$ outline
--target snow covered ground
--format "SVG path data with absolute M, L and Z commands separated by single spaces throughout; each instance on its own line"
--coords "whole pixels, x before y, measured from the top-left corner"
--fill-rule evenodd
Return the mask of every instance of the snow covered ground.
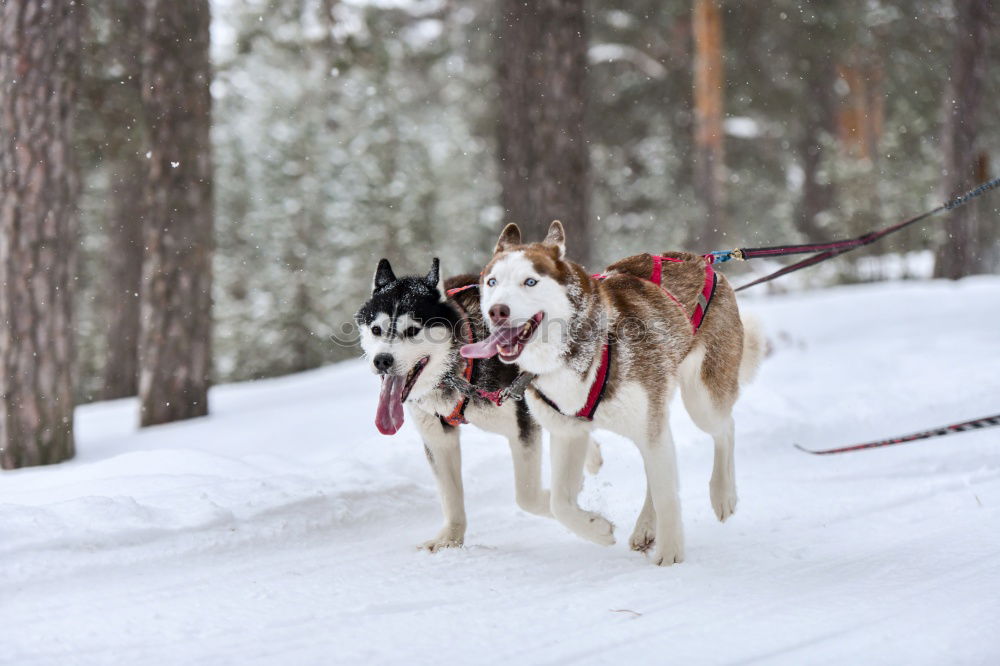
M 359 361 L 273 381 L 220 387 L 213 392 L 211 418 L 137 432 L 134 401 L 97 404 L 79 409 L 79 458 L 65 465 L 0 474 L 0 664 L 40 664 L 657 663 L 771 663 L 1000 664 L 1000 428 L 836 457 L 812 457 L 792 449 L 792 443 L 823 447 L 882 437 L 1000 412 L 1000 277 L 959 282 L 911 282 L 838 288 L 806 294 L 744 298 L 769 331 L 775 350 L 737 407 L 738 513 L 724 526 L 715 520 L 708 501 L 711 444 L 678 409 L 674 422 L 681 463 L 688 561 L 672 568 L 656 568 L 625 545 L 643 496 L 640 458 L 631 444 L 601 432 L 606 465 L 584 490 L 583 502 L 615 520 L 619 543 L 607 549 L 581 541 L 554 522 L 524 514 L 514 506 L 508 446 L 496 436 L 465 430 L 464 465 L 470 525 L 466 548 L 430 555 L 413 548 L 439 528 L 437 497 L 419 440 L 409 424 L 393 439 L 378 435 L 373 424 L 377 384 Z

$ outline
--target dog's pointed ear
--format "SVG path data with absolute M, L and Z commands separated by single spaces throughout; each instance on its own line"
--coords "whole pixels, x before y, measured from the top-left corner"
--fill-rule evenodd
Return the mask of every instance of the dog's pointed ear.
M 436 257 L 432 259 L 432 267 L 425 277 L 425 281 L 431 288 L 435 289 L 439 292 L 441 301 L 443 301 L 447 298 L 440 270 L 440 263 L 439 258 Z
M 514 223 L 509 223 L 502 231 L 495 247 L 494 254 L 500 253 L 511 246 L 521 244 L 521 233 L 519 227 Z
M 373 293 L 378 290 L 397 279 L 387 258 L 382 258 L 377 267 L 373 280 Z
M 565 249 L 566 239 L 564 227 L 559 220 L 554 220 L 550 226 L 547 235 L 543 241 L 543 244 L 558 248 L 560 260 L 565 257 Z

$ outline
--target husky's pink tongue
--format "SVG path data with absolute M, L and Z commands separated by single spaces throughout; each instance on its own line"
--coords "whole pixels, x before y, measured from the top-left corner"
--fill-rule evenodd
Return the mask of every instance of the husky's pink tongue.
M 405 383 L 405 377 L 397 375 L 383 375 L 375 421 L 378 429 L 382 434 L 389 435 L 395 434 L 401 427 L 404 421 L 404 415 L 402 401 L 402 394 Z
M 460 350 L 460 354 L 465 358 L 491 358 L 497 354 L 500 346 L 508 346 L 516 338 L 520 331 L 520 327 L 509 327 L 495 330 L 489 337 L 479 342 L 464 345 Z

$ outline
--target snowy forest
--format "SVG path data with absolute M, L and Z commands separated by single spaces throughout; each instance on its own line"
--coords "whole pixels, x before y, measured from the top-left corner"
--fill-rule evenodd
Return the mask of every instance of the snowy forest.
M 723 251 L 853 239 L 935 209 L 1000 175 L 1000 20 L 994 0 L 0 0 L 0 628 L 0 664 L 465 664 L 1000 663 L 1000 466 L 997 456 L 1000 374 L 1000 188 L 825 263 L 738 293 L 739 309 L 760 320 L 762 365 L 753 384 L 733 384 L 740 397 L 729 422 L 730 470 L 736 431 L 740 511 L 715 509 L 719 441 L 678 406 L 670 408 L 688 555 L 657 567 L 635 538 L 652 497 L 643 455 L 619 433 L 595 428 L 579 505 L 606 517 L 608 548 L 588 543 L 555 513 L 553 435 L 535 423 L 542 504 L 526 509 L 514 444 L 472 422 L 454 464 L 463 534 L 449 542 L 426 541 L 450 510 L 439 460 L 413 419 L 376 430 L 385 390 L 361 347 L 355 314 L 377 289 L 379 259 L 389 258 L 396 275 L 425 275 L 436 257 L 444 276 L 481 274 L 508 222 L 539 242 L 556 219 L 566 228 L 566 255 L 593 273 L 636 253 Z M 768 258 L 716 266 L 735 288 L 802 258 Z M 464 419 L 467 398 L 432 422 L 449 436 Z M 429 357 L 396 380 L 398 413 Z M 608 380 L 609 335 L 587 399 Z
M 5 2 L 5 44 L 15 47 L 15 30 L 49 48 L 32 84 L 62 95 L 56 109 L 11 83 L 18 70 L 16 50 L 4 51 L 4 171 L 17 164 L 11 140 L 32 135 L 26 117 L 50 120 L 49 150 L 65 161 L 47 175 L 47 196 L 23 204 L 21 224 L 57 205 L 56 225 L 44 235 L 60 259 L 42 278 L 60 303 L 48 322 L 52 380 L 65 401 L 85 402 L 135 395 L 148 372 L 144 417 L 149 424 L 203 413 L 208 384 L 283 375 L 356 356 L 356 347 L 338 343 L 368 286 L 373 260 L 388 255 L 408 270 L 433 254 L 462 259 L 444 263 L 448 274 L 478 270 L 501 223 L 515 220 L 535 230 L 559 217 L 574 229 L 574 255 L 595 268 L 649 247 L 712 250 L 849 237 L 913 213 L 988 178 L 1000 128 L 990 103 L 1000 85 L 988 2 L 771 2 L 765 8 L 738 2 L 509 2 L 274 0 L 162 3 L 107 0 L 62 9 L 59 16 L 32 15 L 32 3 Z M 826 283 L 993 272 L 1000 263 L 997 227 L 971 206 L 946 224 L 928 224 L 838 263 Z M 25 194 L 16 178 L 3 181 L 8 206 Z M 19 222 L 6 215 L 3 242 L 13 248 Z M 175 289 L 157 281 L 177 269 L 190 277 Z M 180 363 L 187 378 L 171 387 L 164 377 Z M 5 265 L 6 284 L 20 270 L 13 257 Z M 8 342 L 3 349 L 8 368 L 18 365 Z M 21 306 L 7 295 L 7 319 Z M 180 316 L 183 336 L 167 335 Z M 165 334 L 172 348 L 151 349 Z

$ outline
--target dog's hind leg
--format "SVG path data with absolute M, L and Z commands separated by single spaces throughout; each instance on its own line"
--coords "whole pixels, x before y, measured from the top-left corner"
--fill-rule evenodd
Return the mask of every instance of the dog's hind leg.
M 437 536 L 421 544 L 420 548 L 435 552 L 441 548 L 462 546 L 467 524 L 464 506 L 464 495 L 461 468 L 461 454 L 458 428 L 444 424 L 436 416 L 415 408 L 410 410 L 423 439 L 426 455 L 437 482 L 444 516 L 444 524 Z
M 684 558 L 684 538 L 679 495 L 676 452 L 668 420 L 664 411 L 660 426 L 651 423 L 648 435 L 637 440 L 644 462 L 649 494 L 655 515 L 655 549 L 652 558 L 655 564 L 668 566 L 674 563 L 682 562 Z
M 737 495 L 735 479 L 734 446 L 734 423 L 732 411 L 736 390 L 726 388 L 735 384 L 724 380 L 712 386 L 706 383 L 704 364 L 712 364 L 713 358 L 706 358 L 704 347 L 698 347 L 689 354 L 680 367 L 681 393 L 685 407 L 695 424 L 702 430 L 712 436 L 714 443 L 714 464 L 709 486 L 711 503 L 718 520 L 725 521 L 736 511 Z M 716 368 L 710 368 L 709 376 L 717 376 L 723 372 L 738 371 L 738 366 L 726 371 Z
M 734 448 L 734 422 L 730 414 L 724 422 L 713 435 L 715 451 L 712 475 L 710 481 L 710 498 L 713 508 L 719 520 L 724 522 L 735 513 L 738 500 L 735 481 Z
M 654 545 L 656 533 L 656 516 L 651 489 L 648 482 L 647 485 L 644 503 L 635 524 L 629 543 L 632 550 L 645 553 Z M 624 434 L 637 443 L 642 441 L 648 434 L 637 421 L 633 426 L 622 429 Z M 664 413 L 676 390 L 677 384 L 672 382 L 667 386 L 667 390 L 662 398 L 664 405 Z M 669 427 L 668 423 L 665 427 Z
M 610 545 L 614 543 L 613 526 L 608 520 L 596 513 L 586 511 L 579 507 L 577 499 L 582 485 L 583 469 L 590 441 L 589 428 L 574 427 L 551 432 L 550 440 L 552 467 L 551 510 L 556 519 L 572 531 L 583 538 L 602 545 Z

